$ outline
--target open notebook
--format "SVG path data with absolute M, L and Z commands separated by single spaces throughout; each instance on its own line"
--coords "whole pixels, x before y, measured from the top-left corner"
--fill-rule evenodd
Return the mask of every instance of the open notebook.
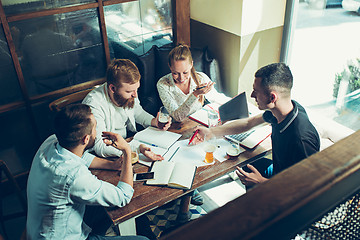
M 164 156 L 165 154 L 168 150 L 182 135 L 180 134 L 168 131 L 164 131 L 157 128 L 152 127 L 148 127 L 143 130 L 136 133 L 133 140 L 138 142 L 138 144 L 144 144 L 150 148 L 153 153 L 163 155 Z M 153 161 L 148 161 L 148 160 L 143 154 L 139 154 L 139 162 L 147 166 L 151 166 L 152 162 Z

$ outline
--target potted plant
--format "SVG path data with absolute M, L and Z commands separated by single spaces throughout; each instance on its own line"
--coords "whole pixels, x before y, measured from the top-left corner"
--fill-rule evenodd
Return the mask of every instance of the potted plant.
M 353 61 L 349 61 L 346 68 L 340 73 L 336 74 L 335 79 L 333 91 L 333 98 L 337 98 L 341 81 L 347 81 L 348 85 L 347 93 L 350 93 L 358 89 L 360 89 L 360 60 L 359 58 Z

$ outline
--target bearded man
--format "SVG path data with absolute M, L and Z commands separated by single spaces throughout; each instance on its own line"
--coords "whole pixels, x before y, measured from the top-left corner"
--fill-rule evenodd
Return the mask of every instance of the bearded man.
M 89 105 L 97 122 L 97 131 L 98 135 L 93 149 L 98 156 L 105 157 L 121 156 L 121 151 L 105 144 L 100 137 L 101 133 L 105 131 L 117 133 L 126 139 L 128 132 L 137 132 L 136 123 L 146 127 L 151 126 L 159 128 L 158 115 L 155 117 L 143 110 L 137 97 L 137 91 L 140 86 L 140 74 L 135 64 L 131 61 L 127 59 L 114 59 L 107 69 L 107 82 L 92 91 L 84 98 L 83 103 Z M 129 143 L 133 151 L 138 150 L 148 158 L 154 161 L 163 159 L 163 157 L 152 152 L 150 148 L 143 144 L 139 144 L 133 141 Z M 166 130 L 171 126 L 171 120 L 161 129 Z

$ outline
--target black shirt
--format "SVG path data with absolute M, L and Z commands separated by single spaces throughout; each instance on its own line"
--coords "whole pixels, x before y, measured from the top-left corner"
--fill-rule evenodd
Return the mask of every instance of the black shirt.
M 272 141 L 273 167 L 274 175 L 319 151 L 320 145 L 320 141 L 319 136 L 315 128 L 310 121 L 304 108 L 300 104 L 295 101 L 292 101 L 294 108 L 286 117 L 282 122 L 278 124 L 276 119 L 273 115 L 271 111 L 265 111 L 262 118 L 267 122 L 271 123 L 272 127 L 272 133 L 271 137 Z

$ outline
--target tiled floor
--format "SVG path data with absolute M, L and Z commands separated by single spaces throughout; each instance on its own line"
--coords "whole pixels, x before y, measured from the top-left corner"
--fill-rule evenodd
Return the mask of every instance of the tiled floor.
M 164 231 L 168 231 L 174 229 L 179 226 L 183 224 L 176 221 L 178 215 L 179 209 L 180 199 L 177 200 L 157 209 L 154 210 L 146 214 L 146 215 L 150 222 L 150 227 L 153 233 L 155 238 L 158 239 L 162 235 Z M 200 206 L 190 205 L 190 220 L 192 220 L 206 214 L 206 213 Z
M 196 219 L 217 208 L 222 206 L 228 202 L 245 193 L 245 187 L 241 184 L 239 180 L 234 181 L 229 175 L 226 175 L 214 181 L 199 188 L 200 193 L 204 199 L 204 204 L 201 206 L 190 205 L 190 209 L 191 219 Z M 182 224 L 175 221 L 179 210 L 179 204 L 180 200 L 178 200 L 150 212 L 146 215 L 150 222 L 150 227 L 156 240 L 165 230 L 169 231 L 174 229 Z M 19 239 L 25 227 L 26 217 L 21 217 L 16 219 L 7 221 L 4 223 L 10 240 L 15 240 Z M 16 211 L 19 205 L 15 196 L 6 197 L 3 203 L 6 212 L 12 212 Z M 0 234 L 4 235 L 1 227 L 0 229 Z
M 246 192 L 245 187 L 239 180 L 235 181 L 229 175 L 226 175 L 210 183 L 205 185 L 198 189 L 200 193 L 204 199 L 204 204 L 201 206 L 190 205 L 190 213 L 191 215 L 190 220 L 192 220 L 202 216 L 211 211 L 224 205 L 228 202 L 240 196 Z M 177 200 L 162 207 L 154 210 L 147 214 L 146 214 L 150 222 L 150 226 L 153 233 L 156 239 L 160 237 L 163 232 L 176 229 L 177 226 L 181 226 L 182 224 L 176 221 L 177 214 L 179 210 L 179 206 L 180 200 Z

